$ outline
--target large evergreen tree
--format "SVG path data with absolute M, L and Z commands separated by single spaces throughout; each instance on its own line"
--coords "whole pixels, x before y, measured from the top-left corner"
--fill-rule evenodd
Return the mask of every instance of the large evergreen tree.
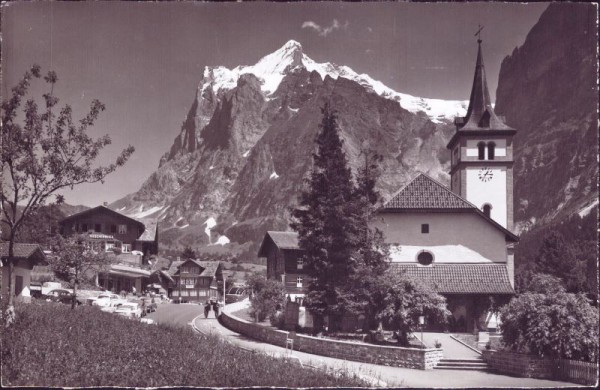
M 339 319 L 346 310 L 346 297 L 348 280 L 355 271 L 357 263 L 356 250 L 360 232 L 360 210 L 357 209 L 356 192 L 339 133 L 336 112 L 326 103 L 322 110 L 323 116 L 319 133 L 316 139 L 317 150 L 313 155 L 313 168 L 308 181 L 308 188 L 300 194 L 299 208 L 292 212 L 296 220 L 291 226 L 299 233 L 299 245 L 304 251 L 305 268 L 311 279 L 306 300 L 307 307 L 315 315 L 316 326 L 320 327 L 324 315 L 330 317 L 330 326 L 334 329 Z

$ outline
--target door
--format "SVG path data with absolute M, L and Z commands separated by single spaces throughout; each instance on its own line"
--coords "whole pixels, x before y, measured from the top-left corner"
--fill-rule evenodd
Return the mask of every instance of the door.
M 18 275 L 16 276 L 15 277 L 15 297 L 21 296 L 20 295 L 23 289 L 23 277 Z

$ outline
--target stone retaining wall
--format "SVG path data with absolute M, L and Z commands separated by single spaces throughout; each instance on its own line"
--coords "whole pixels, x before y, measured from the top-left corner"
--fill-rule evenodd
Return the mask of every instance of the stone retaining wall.
M 483 358 L 490 367 L 492 369 L 498 372 L 523 377 L 545 379 L 558 379 L 588 385 L 594 384 L 598 381 L 597 370 L 597 364 L 587 362 L 562 359 L 558 360 L 507 351 L 483 350 Z
M 517 376 L 522 377 L 546 379 L 552 379 L 554 376 L 553 372 L 554 362 L 549 359 L 544 359 L 536 356 L 517 353 L 506 351 L 483 350 L 483 358 L 492 369 L 501 373 L 511 374 Z
M 366 344 L 307 336 L 285 331 L 277 330 L 252 323 L 236 317 L 228 313 L 222 313 L 219 318 L 223 325 L 230 329 L 247 336 L 276 345 L 286 347 L 286 339 L 293 339 L 293 350 L 342 359 L 390 366 L 423 369 L 431 369 L 443 358 L 443 350 L 434 348 L 429 349 L 407 348 Z

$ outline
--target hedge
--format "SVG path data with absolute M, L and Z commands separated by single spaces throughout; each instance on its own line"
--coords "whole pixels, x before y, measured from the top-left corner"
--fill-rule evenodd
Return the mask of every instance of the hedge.
M 218 387 L 273 386 L 278 387 L 365 387 L 366 383 L 348 374 L 332 375 L 302 367 L 292 362 L 261 354 L 254 354 L 225 343 L 216 336 L 199 336 L 184 326 L 149 325 L 104 312 L 92 307 L 80 307 L 72 311 L 68 306 L 54 303 L 35 303 L 16 306 L 17 323 L 8 329 L 2 323 L 2 386 L 86 387 L 97 386 L 146 387 L 175 386 Z

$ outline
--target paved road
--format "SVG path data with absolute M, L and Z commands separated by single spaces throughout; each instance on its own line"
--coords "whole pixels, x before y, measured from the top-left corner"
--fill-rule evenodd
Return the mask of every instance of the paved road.
M 203 317 L 201 305 L 188 305 L 162 304 L 156 312 L 148 316 L 162 322 L 188 324 L 193 320 L 196 328 L 203 333 L 212 333 L 220 335 L 227 341 L 242 348 L 268 354 L 277 357 L 286 357 L 298 360 L 303 364 L 328 369 L 332 371 L 347 370 L 357 373 L 364 378 L 372 382 L 373 386 L 400 387 L 440 388 L 447 387 L 459 388 L 506 387 L 532 387 L 541 388 L 574 387 L 578 385 L 564 382 L 526 378 L 519 378 L 485 372 L 457 370 L 418 370 L 405 368 L 391 367 L 342 360 L 294 351 L 291 354 L 284 348 L 256 341 L 231 331 L 219 324 L 211 311 L 208 320 Z M 228 307 L 228 311 L 235 310 Z

